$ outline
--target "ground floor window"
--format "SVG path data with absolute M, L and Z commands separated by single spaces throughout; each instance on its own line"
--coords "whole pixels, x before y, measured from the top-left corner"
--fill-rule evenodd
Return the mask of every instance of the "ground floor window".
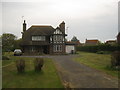
M 56 52 L 62 52 L 62 45 L 53 45 L 53 51 Z
M 32 47 L 31 45 L 30 50 L 32 52 L 36 51 L 36 49 L 33 45 Z

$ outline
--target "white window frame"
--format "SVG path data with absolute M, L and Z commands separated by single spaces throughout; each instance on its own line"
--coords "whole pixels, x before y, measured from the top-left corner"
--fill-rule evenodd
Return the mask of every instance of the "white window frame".
M 53 51 L 56 52 L 62 52 L 62 45 L 53 45 Z
M 46 37 L 44 36 L 32 36 L 32 41 L 45 41 L 46 39 Z

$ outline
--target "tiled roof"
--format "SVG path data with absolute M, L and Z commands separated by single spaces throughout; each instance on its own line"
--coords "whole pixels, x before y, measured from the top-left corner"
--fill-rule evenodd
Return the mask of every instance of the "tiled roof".
M 86 43 L 98 43 L 100 41 L 98 40 L 86 40 Z
M 23 45 L 24 43 L 29 44 L 29 41 L 31 41 L 31 36 L 38 35 L 47 35 L 47 36 L 51 35 L 54 31 L 55 30 L 52 26 L 40 25 L 34 25 L 32 26 L 27 30 L 23 33 Z
M 87 40 L 87 38 L 85 44 L 88 45 L 97 45 L 99 42 L 99 40 L 95 39 L 91 40 Z
M 40 26 L 34 25 L 30 27 L 27 31 L 31 32 L 33 36 L 34 35 L 49 35 L 53 33 L 54 32 L 54 28 L 51 26 L 46 26 L 40 25 L 42 26 L 38 25 Z

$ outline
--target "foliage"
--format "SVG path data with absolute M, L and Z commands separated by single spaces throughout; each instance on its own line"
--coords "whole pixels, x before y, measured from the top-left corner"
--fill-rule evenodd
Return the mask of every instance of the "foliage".
M 5 33 L 1 36 L 2 38 L 2 48 L 3 52 L 8 52 L 13 51 L 14 47 L 14 45 L 16 37 L 14 34 L 6 33 Z
M 120 45 L 115 45 L 103 44 L 99 44 L 101 45 L 88 46 L 79 46 L 77 47 L 77 51 L 84 51 L 89 52 L 93 52 L 106 51 L 114 51 L 119 50 L 120 52 Z
M 41 69 L 43 66 L 44 62 L 43 58 L 36 58 L 34 62 L 35 67 L 35 71 L 41 71 Z
M 18 38 L 13 34 L 8 33 L 4 33 L 4 35 L 3 33 L 1 37 L 2 39 L 2 50 L 3 54 L 5 52 L 10 52 L 15 50 L 16 49 L 21 49 L 20 45 L 22 41 L 21 37 L 20 39 L 16 39 Z
M 22 41 L 21 37 L 20 39 L 15 40 L 14 47 L 14 49 L 21 49 L 21 46 L 20 45 Z
M 116 67 L 120 66 L 120 52 L 116 51 L 112 53 L 111 56 L 111 65 L 112 67 Z
M 23 59 L 18 60 L 16 61 L 16 65 L 18 73 L 23 73 L 25 70 L 25 60 Z

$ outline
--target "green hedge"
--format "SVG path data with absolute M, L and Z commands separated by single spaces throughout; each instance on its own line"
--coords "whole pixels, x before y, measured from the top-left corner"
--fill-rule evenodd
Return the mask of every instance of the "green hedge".
M 103 44 L 99 45 L 89 46 L 77 46 L 77 51 L 82 51 L 91 52 L 95 52 L 95 53 L 99 51 L 120 51 L 120 45 L 111 45 L 107 44 L 109 45 Z

